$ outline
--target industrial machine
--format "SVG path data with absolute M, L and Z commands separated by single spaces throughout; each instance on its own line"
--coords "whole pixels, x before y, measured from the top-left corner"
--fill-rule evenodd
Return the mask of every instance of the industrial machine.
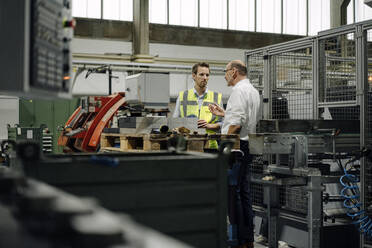
M 64 146 L 65 152 L 72 152 L 79 151 L 92 152 L 96 151 L 99 145 L 101 134 L 104 128 L 109 126 L 110 121 L 119 108 L 125 105 L 124 93 L 118 93 L 113 95 L 105 97 L 101 96 L 93 97 L 87 97 L 82 99 L 81 104 L 73 113 L 66 123 L 58 140 L 58 145 Z
M 7 35 L 6 39 L 1 39 L 0 44 L 2 51 L 2 55 L 0 59 L 1 68 L 5 72 L 1 80 L 0 91 L 7 94 L 30 98 L 34 97 L 41 98 L 67 98 L 71 97 L 70 90 L 71 62 L 70 42 L 73 34 L 72 30 L 75 24 L 71 16 L 71 0 L 38 0 L 34 1 L 18 0 L 14 1 L 1 1 L 0 5 L 1 15 L 0 27 L 3 33 Z
M 126 77 L 125 83 L 126 87 L 126 100 L 128 104 L 134 106 L 141 105 L 143 109 L 155 109 L 159 110 L 163 109 L 167 110 L 169 102 L 169 73 L 153 73 L 149 72 L 147 73 L 142 73 L 136 74 Z
M 197 247 L 225 247 L 226 235 L 226 154 L 211 154 L 179 153 L 167 151 L 156 153 L 130 154 L 78 154 L 49 155 L 41 153 L 40 144 L 31 142 L 31 136 L 35 138 L 35 129 L 20 130 L 10 129 L 15 139 L 26 137 L 26 143 L 20 144 L 12 141 L 8 143 L 18 152 L 10 151 L 6 154 L 9 166 L 0 166 L 0 247 L 173 247 L 191 247 L 138 224 L 123 214 L 129 213 L 139 222 Z M 71 54 L 70 45 L 74 23 L 71 17 L 71 0 L 66 0 L 0 1 L 0 25 L 7 38 L 0 41 L 3 53 L 0 59 L 0 65 L 5 73 L 0 85 L 0 92 L 28 98 L 67 98 L 71 96 L 70 91 Z M 111 122 L 115 122 L 114 115 L 121 109 L 124 116 L 144 116 L 149 114 L 160 115 L 165 113 L 170 94 L 163 85 L 169 88 L 168 74 L 155 75 L 156 83 L 149 74 L 137 76 L 133 85 L 128 78 L 128 99 L 121 93 L 103 97 L 99 96 L 83 98 L 81 105 L 72 115 L 63 128 L 59 141 L 69 151 L 95 152 L 99 146 L 99 138 L 104 128 L 111 127 Z M 74 197 L 36 180 L 41 180 L 79 196 Z M 118 213 L 114 214 L 102 208 L 91 197 L 98 199 L 104 206 Z
M 17 160 L 21 161 L 26 176 L 42 181 L 65 191 L 81 197 L 92 197 L 96 199 L 106 208 L 114 212 L 129 214 L 138 222 L 195 247 L 226 247 L 227 169 L 232 144 L 225 144 L 225 152 L 214 154 L 183 152 L 167 151 L 132 153 L 106 153 L 90 154 L 86 153 L 53 155 L 53 154 L 42 155 L 35 145 L 29 144 L 17 146 Z M 93 225 L 100 229 L 102 225 L 98 221 Z M 41 213 L 48 213 L 45 208 L 40 208 Z M 145 239 L 148 233 L 143 233 Z M 14 166 L 15 171 L 19 166 Z
M 357 231 L 349 221 L 342 203 L 344 200 L 340 193 L 341 187 L 339 181 L 343 171 L 338 162 L 353 157 L 359 148 L 359 121 L 344 121 L 278 120 L 264 120 L 260 122 L 258 134 L 250 136 L 250 153 L 263 156 L 263 173 L 254 173 L 252 182 L 263 186 L 263 204 L 267 207 L 264 211 L 268 221 L 269 247 L 276 247 L 278 240 L 283 240 L 296 247 L 329 247 L 333 246 L 349 248 L 356 247 L 359 236 Z
M 78 248 L 98 247 L 102 248 L 115 247 L 145 248 L 147 247 L 186 248 L 190 246 L 139 224 L 127 215 L 122 214 L 118 215 L 101 207 L 93 198 L 79 198 L 36 180 L 26 177 L 18 170 L 0 166 L 0 213 L 1 219 L 0 246 L 17 248 L 26 247 L 61 247 Z
M 371 194 L 372 176 L 371 161 L 363 155 L 365 150 L 371 147 L 372 110 L 371 85 L 372 66 L 371 20 L 319 32 L 317 35 L 257 49 L 245 52 L 249 79 L 255 87 L 261 90 L 263 102 L 263 119 L 275 125 L 269 129 L 261 129 L 260 145 L 266 147 L 261 150 L 269 155 L 256 155 L 251 169 L 256 176 L 252 184 L 253 204 L 258 217 L 271 219 L 271 231 L 276 226 L 280 233 L 272 233 L 270 240 L 270 247 L 276 247 L 275 238 L 283 239 L 295 247 L 370 247 L 372 235 L 370 221 L 372 201 Z M 331 126 L 316 124 L 329 120 L 334 122 Z M 344 122 L 355 129 L 342 130 Z M 285 130 L 280 128 L 287 122 Z M 279 96 L 281 101 L 274 99 Z
M 46 125 L 40 125 L 40 127 L 21 127 L 17 125 L 13 127 L 9 126 L 8 127 L 8 140 L 15 141 L 15 142 L 24 141 L 34 141 L 38 143 L 44 153 L 52 153 L 53 151 L 53 137 Z
M 108 96 L 91 96 L 81 98 L 81 104 L 70 117 L 64 126 L 58 141 L 58 145 L 63 146 L 65 152 L 96 152 L 100 147 L 100 138 L 102 133 L 117 133 L 132 134 L 143 133 L 147 134 L 160 132 L 160 127 L 166 127 L 170 131 L 179 127 L 184 127 L 199 134 L 205 134 L 205 129 L 197 128 L 197 118 L 167 118 L 169 98 L 169 74 L 159 73 L 141 73 L 126 77 L 126 93 L 118 93 Z
M 65 152 L 95 152 L 99 147 L 101 134 L 105 128 L 113 128 L 127 127 L 126 123 L 136 123 L 136 117 L 149 116 L 165 116 L 169 112 L 168 108 L 169 98 L 169 74 L 159 73 L 141 73 L 126 77 L 126 93 L 118 93 L 108 96 L 95 96 L 83 97 L 80 105 L 70 117 L 64 126 L 58 141 L 58 145 L 63 146 Z M 118 113 L 119 108 L 122 112 Z M 132 124 L 128 125 L 132 128 Z

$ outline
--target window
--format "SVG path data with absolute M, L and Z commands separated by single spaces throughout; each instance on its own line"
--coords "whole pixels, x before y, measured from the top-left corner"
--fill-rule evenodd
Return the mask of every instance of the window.
M 167 0 L 150 0 L 149 3 L 149 22 L 152 23 L 167 24 Z
M 325 30 L 330 28 L 330 0 L 309 0 L 309 18 L 308 25 L 309 35 L 315 35 L 320 31 Z
M 284 0 L 283 3 L 283 33 L 286 34 L 303 35 L 307 35 L 306 32 L 306 16 L 307 18 L 306 11 L 307 11 L 306 0 Z
M 169 3 L 169 24 L 174 25 L 195 26 L 199 25 L 198 24 L 198 1 L 196 0 L 170 0 Z
M 133 21 L 133 1 L 131 0 L 103 0 L 103 19 L 119 20 L 126 21 Z
M 351 0 L 348 5 L 347 8 L 347 24 L 351 24 L 355 22 L 354 19 L 354 0 Z
M 234 30 L 251 31 L 255 31 L 255 1 L 253 0 L 230 0 L 229 3 L 229 29 Z
M 257 1 L 257 31 L 259 32 L 280 33 L 281 33 L 281 1 L 275 0 L 259 0 L 261 1 Z
M 364 0 L 354 0 L 356 1 L 355 5 L 355 9 L 356 21 L 358 22 L 367 20 L 372 19 L 372 8 L 364 4 Z
M 319 32 L 330 28 L 330 0 L 149 0 L 149 22 L 154 23 L 189 26 L 224 29 L 300 35 L 315 35 Z M 129 21 L 133 20 L 133 0 L 72 0 L 72 15 L 75 17 L 98 18 Z M 368 20 L 372 18 L 372 8 L 364 4 L 364 0 L 350 0 L 347 9 L 347 24 Z M 101 7 L 103 8 L 101 17 Z M 306 20 L 307 15 L 309 19 Z
M 200 27 L 215 28 L 222 29 L 226 29 L 227 27 L 227 0 L 200 0 Z
M 101 18 L 101 0 L 89 0 L 89 4 L 88 5 L 88 0 L 73 0 L 72 3 L 72 15 L 75 17 L 95 18 Z

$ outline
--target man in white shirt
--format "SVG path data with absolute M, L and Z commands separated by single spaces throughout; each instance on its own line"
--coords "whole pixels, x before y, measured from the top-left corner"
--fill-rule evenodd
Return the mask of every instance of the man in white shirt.
M 227 103 L 226 112 L 220 107 L 214 104 L 209 106 L 211 112 L 216 115 L 220 116 L 224 116 L 224 120 L 221 132 L 223 134 L 240 134 L 240 148 L 244 154 L 239 168 L 238 179 L 238 183 L 234 190 L 236 197 L 232 197 L 234 200 L 232 208 L 236 209 L 229 209 L 229 214 L 230 222 L 236 222 L 238 230 L 237 236 L 240 248 L 253 248 L 253 215 L 251 198 L 250 193 L 250 171 L 251 157 L 249 153 L 248 133 L 255 133 L 259 113 L 260 99 L 259 92 L 254 88 L 247 77 L 247 69 L 244 63 L 239 60 L 233 60 L 226 65 L 225 72 L 225 76 L 228 86 L 232 86 L 232 92 Z M 237 215 L 231 213 L 238 213 Z

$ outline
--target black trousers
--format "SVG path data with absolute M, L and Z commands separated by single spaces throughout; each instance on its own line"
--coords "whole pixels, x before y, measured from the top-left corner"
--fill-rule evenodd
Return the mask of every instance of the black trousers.
M 249 152 L 249 145 L 248 141 L 240 140 L 240 150 L 245 154 L 242 156 L 237 155 L 235 162 L 232 164 L 229 178 L 228 209 L 229 220 L 231 224 L 237 226 L 237 238 L 239 244 L 243 244 L 254 241 L 254 229 L 253 220 L 254 216 L 252 208 L 251 193 L 250 178 L 251 172 L 251 166 L 252 158 Z

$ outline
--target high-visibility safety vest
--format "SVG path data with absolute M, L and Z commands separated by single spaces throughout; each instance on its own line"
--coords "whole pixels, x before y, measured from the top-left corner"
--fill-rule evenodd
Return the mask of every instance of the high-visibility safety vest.
M 179 94 L 180 108 L 180 115 L 182 118 L 187 117 L 196 117 L 204 120 L 208 123 L 215 123 L 221 118 L 212 114 L 209 110 L 208 105 L 212 103 L 216 103 L 221 106 L 222 100 L 222 93 L 215 92 L 208 90 L 204 97 L 201 107 L 199 108 L 198 99 L 193 89 L 189 90 L 180 92 Z M 209 140 L 209 148 L 216 149 L 218 148 L 218 144 L 216 140 Z M 215 132 L 207 129 L 207 134 L 214 134 Z

